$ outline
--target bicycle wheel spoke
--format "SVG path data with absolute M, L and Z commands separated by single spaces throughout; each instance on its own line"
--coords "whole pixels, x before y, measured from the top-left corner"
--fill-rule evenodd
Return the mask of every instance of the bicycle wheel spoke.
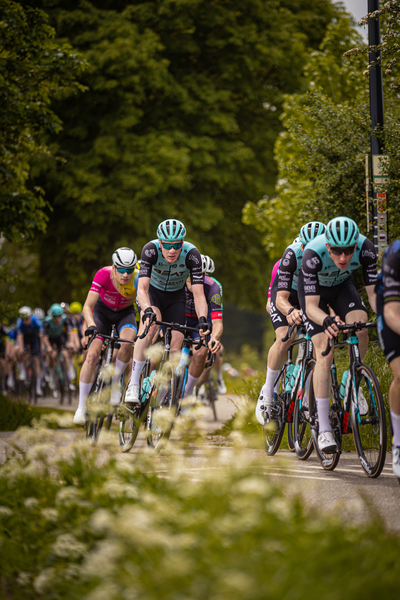
M 164 446 L 170 435 L 176 414 L 177 406 L 175 396 L 175 371 L 171 364 L 167 361 L 157 372 L 154 379 L 154 384 L 148 418 L 147 427 L 148 431 L 147 440 L 149 446 L 159 449 Z

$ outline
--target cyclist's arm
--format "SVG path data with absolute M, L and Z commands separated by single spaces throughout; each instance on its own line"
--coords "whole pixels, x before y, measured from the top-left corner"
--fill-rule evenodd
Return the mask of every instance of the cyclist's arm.
M 223 330 L 223 323 L 222 319 L 213 319 L 212 322 L 213 329 L 212 330 L 212 335 L 210 339 L 209 346 L 213 354 L 214 354 L 220 350 L 220 340 L 222 336 Z M 213 345 L 213 342 L 217 342 Z
M 204 287 L 202 283 L 199 286 L 198 284 L 194 285 L 192 283 L 192 291 L 194 299 L 194 303 L 196 312 L 198 318 L 203 317 L 207 318 L 208 311 L 208 307 L 206 299 L 204 293 Z
M 142 313 L 148 308 L 151 307 L 151 303 L 149 293 L 150 281 L 150 277 L 145 277 L 141 276 L 138 280 L 137 297 L 137 301 L 140 306 Z
M 376 300 L 375 283 L 374 285 L 370 285 L 365 287 L 366 293 L 367 291 L 368 299 L 369 303 L 373 311 L 376 313 Z
M 375 248 L 372 242 L 366 237 L 360 250 L 360 264 L 362 264 L 364 285 L 368 296 L 368 300 L 372 309 L 376 314 L 376 300 L 375 285 L 378 279 L 376 255 Z
M 400 301 L 395 301 L 397 302 L 392 301 L 384 305 L 384 319 L 388 327 L 394 332 L 398 335 L 400 335 Z
M 100 295 L 98 292 L 90 291 L 89 290 L 88 295 L 83 308 L 82 313 L 87 325 L 87 328 L 91 326 L 97 326 L 93 318 L 93 310 L 98 299 L 99 299 Z
M 17 335 L 17 342 L 20 352 L 23 352 L 24 350 L 24 337 L 22 333 L 20 332 L 18 332 Z
M 290 292 L 286 291 L 278 291 L 276 299 L 276 305 L 279 311 L 283 314 L 287 316 L 287 320 L 290 326 L 295 323 L 301 324 L 302 320 L 301 311 L 295 308 L 288 314 L 293 307 L 289 302 Z

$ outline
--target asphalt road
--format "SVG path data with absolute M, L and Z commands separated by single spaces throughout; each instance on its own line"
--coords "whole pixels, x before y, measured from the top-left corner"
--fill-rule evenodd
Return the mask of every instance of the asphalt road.
M 314 452 L 307 461 L 299 461 L 293 452 L 281 450 L 273 457 L 268 457 L 262 449 L 241 448 L 240 452 L 242 465 L 243 460 L 249 462 L 249 467 L 282 484 L 287 495 L 300 494 L 310 509 L 326 511 L 340 518 L 349 518 L 355 522 L 361 523 L 373 518 L 374 511 L 382 516 L 388 528 L 400 532 L 400 487 L 398 479 L 392 474 L 391 453 L 387 454 L 385 467 L 378 479 L 369 479 L 360 467 L 356 453 L 351 452 L 343 453 L 338 466 L 333 472 L 323 471 Z M 229 395 L 220 396 L 217 406 L 218 421 L 213 420 L 211 409 L 207 410 L 202 421 L 202 426 L 210 433 L 219 428 L 235 412 L 237 397 Z M 191 455 L 188 476 L 200 480 L 205 470 L 224 468 L 219 460 L 212 461 L 199 447 Z M 0 462 L 4 461 L 12 433 L 0 432 Z M 135 445 L 131 452 L 132 456 L 146 445 L 145 434 L 141 432 Z M 168 451 L 160 455 L 160 477 L 168 468 Z M 52 398 L 39 399 L 39 405 L 60 408 L 59 404 Z M 224 447 L 216 446 L 216 452 L 238 452 L 234 447 L 224 444 Z M 80 429 L 73 429 L 69 431 L 72 440 L 84 435 Z M 206 442 L 214 445 L 221 442 L 221 438 L 209 436 Z M 175 447 L 175 451 L 180 451 L 180 440 L 173 436 L 171 442 Z M 75 410 L 77 405 L 76 399 L 71 406 L 62 406 L 67 410 Z

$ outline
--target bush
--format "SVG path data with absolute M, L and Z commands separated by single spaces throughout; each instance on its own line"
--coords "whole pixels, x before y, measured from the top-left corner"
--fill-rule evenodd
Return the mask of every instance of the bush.
M 42 419 L 46 421 L 48 427 L 53 428 L 58 428 L 73 427 L 72 417 L 71 413 L 60 410 L 45 407 L 31 406 L 18 399 L 11 400 L 0 394 L 0 431 L 14 431 L 23 426 L 31 426 L 35 420 Z
M 110 441 L 97 450 L 85 442 L 59 446 L 63 433 L 37 428 L 23 428 L 13 437 L 26 454 L 9 460 L 0 470 L 0 594 L 1 598 L 28 599 L 33 598 L 103 600 L 215 599 L 222 600 L 302 598 L 321 600 L 343 597 L 364 600 L 396 597 L 400 564 L 400 539 L 386 531 L 381 520 L 372 511 L 363 527 L 305 510 L 299 498 L 288 495 L 263 474 L 263 464 L 249 458 L 240 447 L 224 449 L 205 448 L 204 452 L 212 468 L 202 468 L 193 475 L 193 462 L 181 449 L 161 458 L 153 453 L 144 452 L 133 455 L 121 455 Z

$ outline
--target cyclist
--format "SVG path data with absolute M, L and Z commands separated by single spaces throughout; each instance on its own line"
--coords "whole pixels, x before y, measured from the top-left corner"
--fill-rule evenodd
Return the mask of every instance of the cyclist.
M 392 464 L 393 472 L 400 480 L 400 240 L 398 239 L 391 243 L 384 254 L 382 262 L 382 270 L 376 287 L 377 295 L 378 335 L 381 347 L 393 372 L 394 378 L 389 389 L 389 404 L 393 435 L 392 448 Z
M 49 310 L 50 314 L 44 318 L 43 325 L 43 347 L 49 354 L 50 388 L 55 389 L 55 378 L 54 369 L 56 357 L 60 351 L 63 355 L 69 378 L 72 381 L 74 377 L 74 372 L 67 348 L 72 346 L 72 323 L 70 319 L 64 311 L 63 307 L 57 303 L 53 303 Z M 75 389 L 71 383 L 69 389 Z
M 329 420 L 330 384 L 330 368 L 333 358 L 333 349 L 325 358 L 322 354 L 326 347 L 327 338 L 331 339 L 337 336 L 338 330 L 335 323 L 367 321 L 367 312 L 353 281 L 352 272 L 361 266 L 363 271 L 363 279 L 371 308 L 376 312 L 376 302 L 375 285 L 377 280 L 376 259 L 375 249 L 371 241 L 361 234 L 355 222 L 349 218 L 342 216 L 329 221 L 324 235 L 320 235 L 309 244 L 305 250 L 298 282 L 299 299 L 306 328 L 312 339 L 316 356 L 316 362 L 314 378 L 314 392 L 317 404 L 319 427 L 318 443 L 321 451 L 332 454 L 337 448 Z M 365 356 L 368 345 L 368 330 L 357 332 L 361 358 Z M 334 310 L 335 317 L 329 316 L 328 306 Z M 360 413 L 364 409 L 359 395 Z
M 95 377 L 95 368 L 100 356 L 102 345 L 101 334 L 109 335 L 112 325 L 116 326 L 119 334 L 123 339 L 134 340 L 137 332 L 135 304 L 138 275 L 136 267 L 137 257 L 134 251 L 127 247 L 120 247 L 112 255 L 113 265 L 102 268 L 95 275 L 81 314 L 86 322 L 85 336 L 91 336 L 98 332 L 100 334 L 91 344 L 81 370 L 79 386 L 79 405 L 74 417 L 74 424 L 79 425 L 84 425 L 86 418 L 86 401 L 92 388 Z M 112 379 L 111 394 L 111 404 L 118 405 L 120 398 L 120 379 L 128 364 L 132 353 L 132 345 L 128 343 L 122 343 L 116 357 L 115 371 Z
M 42 332 L 42 324 L 41 320 L 34 316 L 31 307 L 24 306 L 19 309 L 20 316 L 17 321 L 17 356 L 19 361 L 20 372 L 19 376 L 22 381 L 26 379 L 26 373 L 25 356 L 26 348 L 30 345 L 30 351 L 32 355 L 34 367 L 36 375 L 36 393 L 39 397 L 43 395 L 41 387 L 40 351 Z
M 256 418 L 262 426 L 265 422 L 265 414 L 274 401 L 274 382 L 285 360 L 287 351 L 296 334 L 295 330 L 291 338 L 285 342 L 281 340 L 286 334 L 288 326 L 302 323 L 302 316 L 297 292 L 298 278 L 303 258 L 303 254 L 307 245 L 325 230 L 325 225 L 318 221 L 311 221 L 300 228 L 299 241 L 295 241 L 286 248 L 271 286 L 270 314 L 276 337 L 275 342 L 271 347 L 268 354 L 266 380 L 260 392 L 256 408 Z
M 209 342 L 209 347 L 212 353 L 216 354 L 220 352 L 221 344 L 220 340 L 223 332 L 223 323 L 222 286 L 214 279 L 206 275 L 206 271 L 212 269 L 213 265 L 212 260 L 208 256 L 202 255 L 202 269 L 204 276 L 204 292 L 208 307 L 207 323 L 212 331 L 212 336 Z M 187 395 L 191 394 L 196 384 L 198 388 L 208 378 L 211 368 L 204 370 L 207 351 L 206 346 L 202 346 L 197 350 L 193 347 L 192 351 L 193 353 L 192 360 L 189 367 L 188 378 L 186 385 L 184 394 Z M 196 328 L 199 324 L 199 320 L 197 316 L 195 308 L 192 283 L 189 276 L 185 285 L 186 302 L 186 324 L 190 327 Z M 200 334 L 191 333 L 191 336 L 194 341 L 200 341 Z
M 81 343 L 81 339 L 83 335 L 82 328 L 83 323 L 82 310 L 82 304 L 76 301 L 72 301 L 70 305 L 69 313 L 72 324 L 73 342 L 73 347 L 75 352 L 79 352 L 82 348 Z
M 185 282 L 190 274 L 196 314 L 199 320 L 199 330 L 202 337 L 209 334 L 209 327 L 207 323 L 208 307 L 204 292 L 201 256 L 197 248 L 185 240 L 186 232 L 185 225 L 176 219 L 168 219 L 159 224 L 157 231 L 157 238 L 147 243 L 142 249 L 137 296 L 141 314 L 141 321 L 139 334 L 156 320 L 178 323 L 182 325 L 186 325 L 185 300 Z M 140 373 L 145 362 L 145 353 L 155 334 L 155 324 L 145 338 L 137 340 L 134 350 L 134 357 L 131 377 L 125 398 L 126 402 L 138 403 L 139 399 L 139 381 Z M 171 341 L 171 354 L 177 352 L 182 346 L 183 334 L 178 331 L 173 331 Z

